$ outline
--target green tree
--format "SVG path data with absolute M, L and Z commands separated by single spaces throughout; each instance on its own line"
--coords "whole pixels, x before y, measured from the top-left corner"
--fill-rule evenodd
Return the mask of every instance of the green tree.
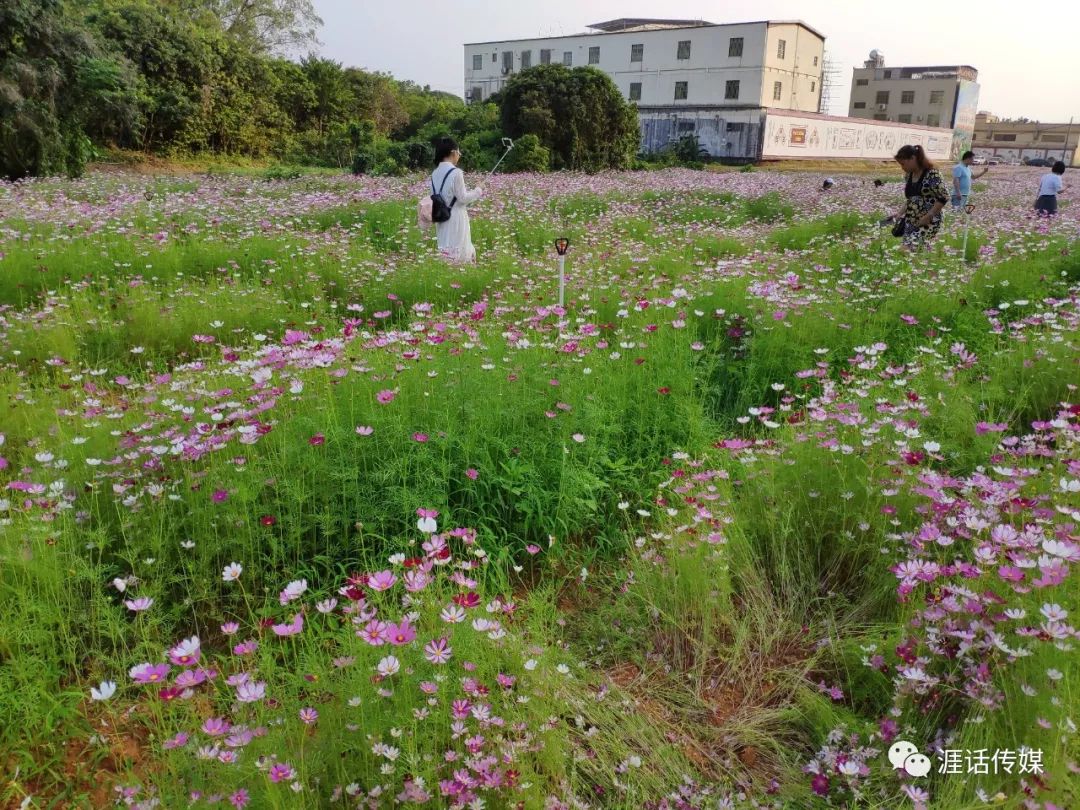
M 279 54 L 304 50 L 317 44 L 316 32 L 322 21 L 315 11 L 312 0 L 166 0 L 200 21 L 204 28 L 218 26 L 231 39 L 252 52 Z
M 624 168 L 630 165 L 638 149 L 640 138 L 636 109 L 625 101 L 610 77 L 595 68 L 585 67 L 570 69 L 562 65 L 540 65 L 515 75 L 496 99 L 500 106 L 502 127 L 507 134 L 515 138 L 528 134 L 536 135 L 542 145 L 550 151 L 553 169 L 568 168 L 595 171 L 608 168 Z
M 101 53 L 92 35 L 73 23 L 62 0 L 4 0 L 0 5 L 0 173 L 9 178 L 60 172 L 79 175 L 92 150 L 85 130 L 90 111 L 114 103 L 124 91 L 122 70 Z

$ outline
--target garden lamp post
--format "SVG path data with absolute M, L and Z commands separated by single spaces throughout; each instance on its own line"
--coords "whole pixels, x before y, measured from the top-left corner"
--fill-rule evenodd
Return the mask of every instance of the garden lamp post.
M 555 240 L 555 246 L 558 258 L 559 284 L 559 294 L 558 298 L 560 307 L 564 307 L 565 269 L 565 258 L 569 245 L 569 239 L 565 237 L 560 237 Z

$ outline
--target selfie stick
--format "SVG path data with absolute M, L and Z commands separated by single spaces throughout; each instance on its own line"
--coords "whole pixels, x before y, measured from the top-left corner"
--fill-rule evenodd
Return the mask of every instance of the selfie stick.
M 503 144 L 506 148 L 502 156 L 489 173 L 488 177 L 490 178 L 494 173 L 498 167 L 503 161 L 511 149 L 514 147 L 513 139 L 505 137 L 501 139 Z

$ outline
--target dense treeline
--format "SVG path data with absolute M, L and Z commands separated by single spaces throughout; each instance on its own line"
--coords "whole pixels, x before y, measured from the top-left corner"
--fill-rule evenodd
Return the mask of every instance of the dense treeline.
M 295 62 L 281 55 L 312 49 L 319 21 L 309 0 L 3 0 L 0 4 L 0 174 L 10 178 L 53 173 L 79 174 L 97 147 L 114 147 L 168 155 L 208 153 L 346 168 L 365 173 L 391 174 L 431 164 L 433 138 L 450 133 L 461 141 L 465 169 L 489 165 L 497 156 L 503 128 L 521 141 L 506 165 L 510 171 L 625 166 L 637 151 L 637 128 L 632 111 L 607 77 L 595 70 L 531 70 L 514 77 L 503 94 L 510 102 L 503 111 L 493 103 L 466 106 L 460 98 L 312 55 Z

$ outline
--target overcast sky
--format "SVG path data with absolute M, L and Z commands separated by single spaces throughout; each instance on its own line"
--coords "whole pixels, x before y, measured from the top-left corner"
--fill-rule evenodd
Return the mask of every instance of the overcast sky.
M 1080 27 L 1080 3 L 1075 0 L 1039 0 L 1030 4 L 1007 0 L 981 0 L 977 2 L 896 0 L 892 2 L 843 0 L 595 0 L 545 0 L 519 3 L 512 0 L 313 0 L 323 21 L 321 54 L 351 66 L 380 71 L 461 95 L 463 91 L 463 43 L 468 42 L 580 33 L 588 24 L 620 17 L 656 17 L 699 18 L 718 23 L 774 19 L 800 19 L 824 34 L 827 57 L 839 68 L 838 83 L 830 113 L 846 115 L 852 68 L 860 65 L 874 47 L 884 52 L 887 66 L 969 64 L 979 69 L 980 108 L 1004 117 L 1024 116 L 1041 121 L 1066 121 L 1074 115 L 1080 123 L 1080 60 L 1075 39 Z

